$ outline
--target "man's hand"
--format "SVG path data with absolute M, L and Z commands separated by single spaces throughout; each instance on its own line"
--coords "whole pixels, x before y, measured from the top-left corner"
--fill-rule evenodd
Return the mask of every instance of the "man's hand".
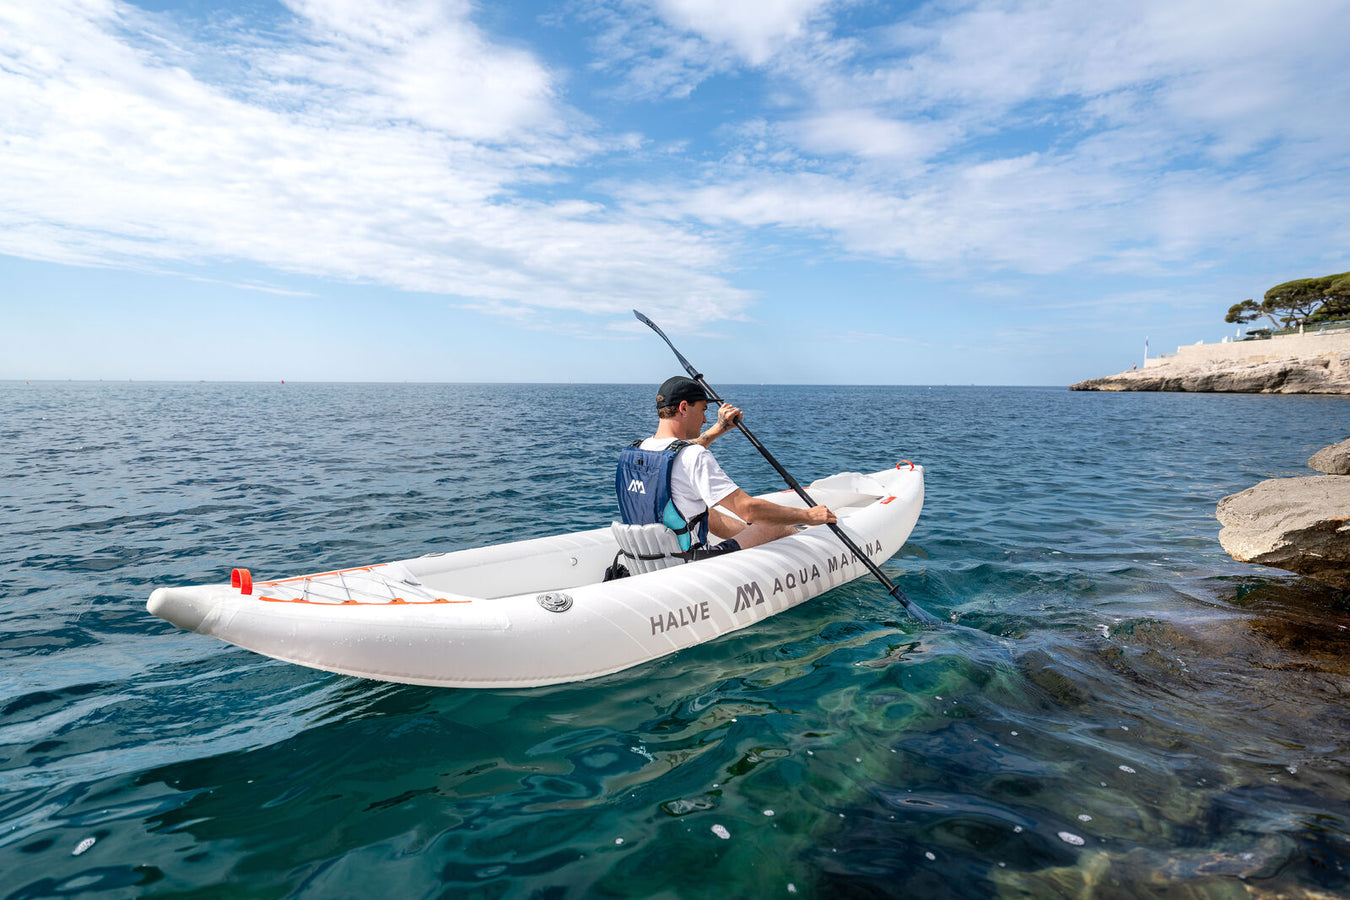
M 721 427 L 724 432 L 735 427 L 742 417 L 742 411 L 738 408 L 724 402 L 719 407 L 717 419 L 717 426 Z
M 828 524 L 835 524 L 838 520 L 834 513 L 821 504 L 805 511 L 806 516 L 808 517 L 807 524 L 813 525 Z
M 714 440 L 735 427 L 736 423 L 740 421 L 742 414 L 740 409 L 724 402 L 719 407 L 716 422 L 702 433 L 695 442 L 705 447 L 709 446 Z

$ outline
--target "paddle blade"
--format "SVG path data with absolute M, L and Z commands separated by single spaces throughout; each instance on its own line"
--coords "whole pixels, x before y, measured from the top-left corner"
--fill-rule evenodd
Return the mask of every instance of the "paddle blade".
M 894 586 L 890 594 L 901 603 L 909 614 L 919 623 L 927 625 L 941 625 L 943 621 L 922 607 L 910 600 L 899 586 Z
M 663 339 L 682 365 L 693 379 L 702 383 L 704 387 L 715 397 L 708 385 L 701 381 L 703 377 L 696 369 L 679 351 L 658 325 L 634 308 L 633 313 L 637 319 L 645 324 Z

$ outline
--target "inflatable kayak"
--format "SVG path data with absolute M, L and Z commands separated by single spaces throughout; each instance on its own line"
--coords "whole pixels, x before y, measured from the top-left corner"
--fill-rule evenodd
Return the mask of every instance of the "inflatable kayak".
M 255 581 L 248 570 L 235 569 L 230 584 L 159 588 L 148 598 L 149 611 L 181 628 L 207 635 L 277 659 L 332 672 L 395 682 L 454 687 L 500 688 L 527 687 L 583 680 L 623 670 L 749 626 L 868 573 L 866 568 L 826 526 L 815 526 L 760 547 L 604 582 L 619 549 L 609 527 L 304 576 Z M 847 535 L 878 565 L 900 550 L 916 523 L 923 501 L 923 468 L 907 464 L 874 474 L 843 473 L 816 481 L 806 489 L 817 502 L 832 508 Z M 804 506 L 796 494 L 788 491 L 763 496 L 782 505 Z

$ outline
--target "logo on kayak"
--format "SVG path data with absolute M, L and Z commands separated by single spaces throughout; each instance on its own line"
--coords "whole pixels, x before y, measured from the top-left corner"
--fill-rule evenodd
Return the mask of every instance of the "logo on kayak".
M 858 564 L 859 558 L 850 552 L 844 551 L 825 560 L 825 570 L 823 574 L 819 565 L 814 563 L 787 572 L 774 578 L 770 594 L 776 595 L 792 589 L 803 588 L 827 575 L 843 574 L 852 577 L 847 568 Z M 738 586 L 732 612 L 738 613 L 766 603 L 765 593 L 759 582 L 755 581 Z M 863 549 L 866 555 L 873 556 L 882 551 L 881 541 L 869 541 Z
M 856 565 L 860 559 L 853 553 L 845 551 L 840 553 L 837 557 L 832 557 L 827 560 L 827 573 L 841 572 L 848 565 Z M 870 541 L 862 548 L 867 556 L 871 557 L 881 553 L 882 547 L 880 540 Z
M 693 624 L 698 621 L 710 619 L 709 601 L 702 601 L 695 604 L 690 604 L 664 614 L 650 617 L 651 634 L 664 633 Z
M 631 480 L 626 490 L 631 493 L 637 493 L 645 495 L 645 487 L 643 481 L 636 478 Z
M 765 601 L 763 590 L 757 582 L 753 582 L 738 586 L 733 611 L 738 612 L 749 608 L 754 605 L 762 605 Z

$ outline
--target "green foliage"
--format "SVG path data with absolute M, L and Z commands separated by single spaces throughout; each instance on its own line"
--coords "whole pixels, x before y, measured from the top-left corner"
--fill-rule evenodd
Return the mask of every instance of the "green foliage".
M 1253 321 L 1261 315 L 1261 306 L 1251 299 L 1247 299 L 1238 304 L 1231 306 L 1225 318 L 1225 322 L 1230 323 L 1246 324 Z
M 1305 325 L 1334 321 L 1350 317 L 1350 271 L 1313 278 L 1297 279 L 1276 286 L 1267 291 L 1261 304 L 1249 299 L 1230 307 L 1224 321 L 1229 323 L 1247 324 L 1262 316 L 1267 317 L 1277 330 L 1298 328 Z

